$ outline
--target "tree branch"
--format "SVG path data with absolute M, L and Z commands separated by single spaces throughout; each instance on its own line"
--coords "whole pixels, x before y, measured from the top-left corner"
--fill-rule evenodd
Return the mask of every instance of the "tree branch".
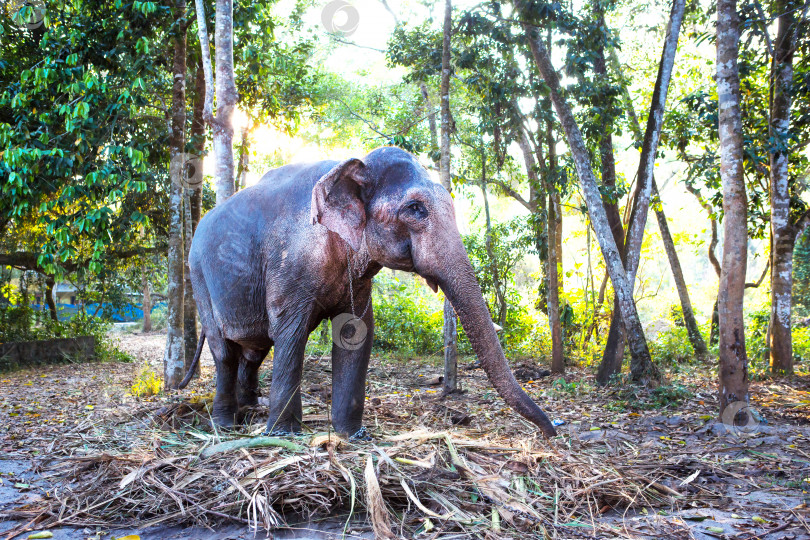
M 745 283 L 745 288 L 756 288 L 760 286 L 764 280 L 764 279 L 767 274 L 770 267 L 770 259 L 766 262 L 766 266 L 763 271 L 758 281 L 754 283 Z
M 529 201 L 528 201 L 517 192 L 502 181 L 497 179 L 492 178 L 488 178 L 486 182 L 496 185 L 508 195 L 514 199 L 531 212 L 533 210 Z

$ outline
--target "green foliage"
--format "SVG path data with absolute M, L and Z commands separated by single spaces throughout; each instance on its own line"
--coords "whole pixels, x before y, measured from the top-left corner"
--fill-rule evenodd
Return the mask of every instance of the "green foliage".
M 810 371 L 810 326 L 794 327 L 792 332 L 795 367 L 796 373 L 800 372 L 806 374 Z
M 532 238 L 528 231 L 529 226 L 526 217 L 519 217 L 506 222 L 492 225 L 488 239 L 486 230 L 464 235 L 463 242 L 494 321 L 503 327 L 500 337 L 505 348 L 511 354 L 521 354 L 528 355 L 537 350 L 532 344 L 535 340 L 537 323 L 530 314 L 515 281 L 517 265 L 523 260 L 526 250 L 531 246 Z
M 374 314 L 375 322 L 374 347 L 379 352 L 396 352 L 403 355 L 440 355 L 443 349 L 442 330 L 443 318 L 440 298 L 428 291 L 424 285 L 409 276 L 403 280 L 382 271 L 374 280 Z
M 164 159 L 165 119 L 153 115 L 155 103 L 152 97 L 156 87 L 166 87 L 168 80 L 156 74 L 155 63 L 161 61 L 164 53 L 158 45 L 169 8 L 149 2 L 150 9 L 137 9 L 121 2 L 71 2 L 47 5 L 48 13 L 59 13 L 59 20 L 69 20 L 71 24 L 60 24 L 46 17 L 44 26 L 33 31 L 10 25 L 0 57 L 0 160 L 0 175 L 3 179 L 0 220 L 39 228 L 37 265 L 52 273 L 63 267 L 99 272 L 108 252 L 133 240 L 147 223 L 148 206 L 155 206 L 161 191 L 154 188 L 158 178 L 149 165 Z
M 671 364 L 675 365 L 690 362 L 695 360 L 694 351 L 689 340 L 688 333 L 685 327 L 681 326 L 674 326 L 666 330 L 658 333 L 653 339 L 648 342 L 652 358 L 657 363 Z
M 673 410 L 678 408 L 693 395 L 692 391 L 683 385 L 678 383 L 662 385 L 651 390 L 644 387 L 633 384 L 629 381 L 619 379 L 615 381 L 618 386 L 614 407 L 623 410 L 647 410 L 666 409 Z
M 406 67 L 410 70 L 404 77 L 404 82 L 416 82 L 428 80 L 438 75 L 441 71 L 442 41 L 442 34 L 427 22 L 412 28 L 404 26 L 398 26 L 394 31 L 389 41 L 386 55 L 390 67 L 401 66 Z
M 552 389 L 557 395 L 572 396 L 576 396 L 586 394 L 594 388 L 586 381 L 567 381 L 562 377 L 552 382 Z
M 84 312 L 79 312 L 68 320 L 53 321 L 47 313 L 33 309 L 20 292 L 7 285 L 2 293 L 8 303 L 0 302 L 0 342 L 29 341 L 90 336 L 95 338 L 97 358 L 102 361 L 133 361 L 128 354 L 119 350 L 108 334 L 113 324 L 103 317 L 94 317 Z
M 810 317 L 810 228 L 808 228 L 797 240 L 793 256 L 793 267 L 794 271 L 793 276 L 794 281 L 792 298 L 793 302 L 793 312 L 796 317 L 803 318 Z
M 746 351 L 749 363 L 749 373 L 752 378 L 760 377 L 769 372 L 769 348 L 767 343 L 767 339 L 770 316 L 770 305 L 764 305 L 756 309 L 748 309 L 746 315 L 746 325 L 745 329 L 746 347 Z

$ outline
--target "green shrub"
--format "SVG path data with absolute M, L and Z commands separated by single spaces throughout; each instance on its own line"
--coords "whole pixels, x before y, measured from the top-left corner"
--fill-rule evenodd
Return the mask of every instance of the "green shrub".
M 0 306 L 0 342 L 45 340 L 59 338 L 69 338 L 85 336 L 91 336 L 95 338 L 97 358 L 102 361 L 133 361 L 130 356 L 117 348 L 115 344 L 107 334 L 112 326 L 110 321 L 100 317 L 95 317 L 84 312 L 79 312 L 69 319 L 57 321 L 52 320 L 49 314 L 35 310 L 23 302 L 21 296 L 13 292 L 7 291 L 11 303 Z
M 164 331 L 167 327 L 167 306 L 164 304 L 160 304 L 154 308 L 151 312 L 152 331 Z
M 415 355 L 432 355 L 441 353 L 443 346 L 442 334 L 443 316 L 440 296 L 435 295 L 422 284 L 410 276 L 402 280 L 386 272 L 381 272 L 374 280 L 374 318 L 375 322 L 374 347 L 378 352 L 396 352 Z
M 672 409 L 680 407 L 683 402 L 692 396 L 693 392 L 683 385 L 678 383 L 659 386 L 651 390 L 643 386 L 636 385 L 629 381 L 628 376 L 615 377 L 613 382 L 619 388 L 616 394 L 616 401 L 612 404 L 611 409 L 618 410 L 634 409 L 639 410 Z
M 792 333 L 795 371 L 804 373 L 810 371 L 810 327 L 794 327 Z
M 654 361 L 670 364 L 677 364 L 694 361 L 695 355 L 689 337 L 687 329 L 682 326 L 674 326 L 659 333 L 653 340 L 649 341 L 650 353 Z

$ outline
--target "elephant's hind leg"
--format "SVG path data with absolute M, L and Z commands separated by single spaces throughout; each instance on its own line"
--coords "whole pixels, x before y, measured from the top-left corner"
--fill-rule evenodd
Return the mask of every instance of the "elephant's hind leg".
M 269 352 L 269 349 L 256 350 L 244 349 L 243 348 L 238 370 L 237 395 L 237 399 L 239 407 L 250 406 L 254 406 L 258 404 L 258 399 L 260 395 L 259 388 L 259 379 L 258 375 L 261 364 Z
M 236 395 L 237 375 L 241 353 L 241 348 L 235 343 L 222 338 L 221 333 L 216 331 L 212 336 L 207 336 L 209 346 L 215 361 L 217 374 L 216 387 L 213 409 L 213 420 L 219 427 L 231 427 L 237 422 L 238 404 Z

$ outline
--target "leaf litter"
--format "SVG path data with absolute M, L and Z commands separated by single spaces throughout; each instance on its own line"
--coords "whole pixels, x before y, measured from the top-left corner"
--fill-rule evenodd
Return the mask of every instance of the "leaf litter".
M 139 367 L 134 364 L 60 366 L 1 375 L 0 414 L 5 420 L 0 447 L 6 457 L 27 457 L 52 488 L 0 513 L 0 517 L 24 523 L 5 536 L 69 525 L 80 526 L 195 524 L 212 528 L 228 521 L 267 531 L 310 519 L 339 518 L 355 531 L 366 526 L 377 538 L 422 537 L 504 538 L 525 535 L 540 538 L 666 537 L 743 539 L 808 537 L 810 406 L 807 378 L 753 383 L 755 405 L 766 423 L 747 433 L 714 422 L 713 372 L 696 368 L 690 375 L 676 374 L 680 390 L 672 395 L 624 386 L 596 388 L 589 370 L 573 368 L 565 378 L 526 379 L 523 386 L 559 425 L 560 436 L 550 442 L 503 403 L 480 370 L 461 372 L 465 393 L 441 400 L 436 387 L 426 383 L 439 369 L 423 362 L 371 359 L 365 423 L 375 437 L 369 442 L 348 442 L 329 432 L 329 357 L 309 357 L 302 385 L 305 432 L 287 439 L 261 437 L 267 410 L 261 406 L 245 412 L 245 426 L 225 433 L 210 424 L 214 367 L 204 361 L 203 376 L 187 390 L 138 400 L 127 392 Z M 262 368 L 262 382 L 269 386 L 270 360 Z M 157 335 L 154 347 L 162 347 L 162 336 Z

